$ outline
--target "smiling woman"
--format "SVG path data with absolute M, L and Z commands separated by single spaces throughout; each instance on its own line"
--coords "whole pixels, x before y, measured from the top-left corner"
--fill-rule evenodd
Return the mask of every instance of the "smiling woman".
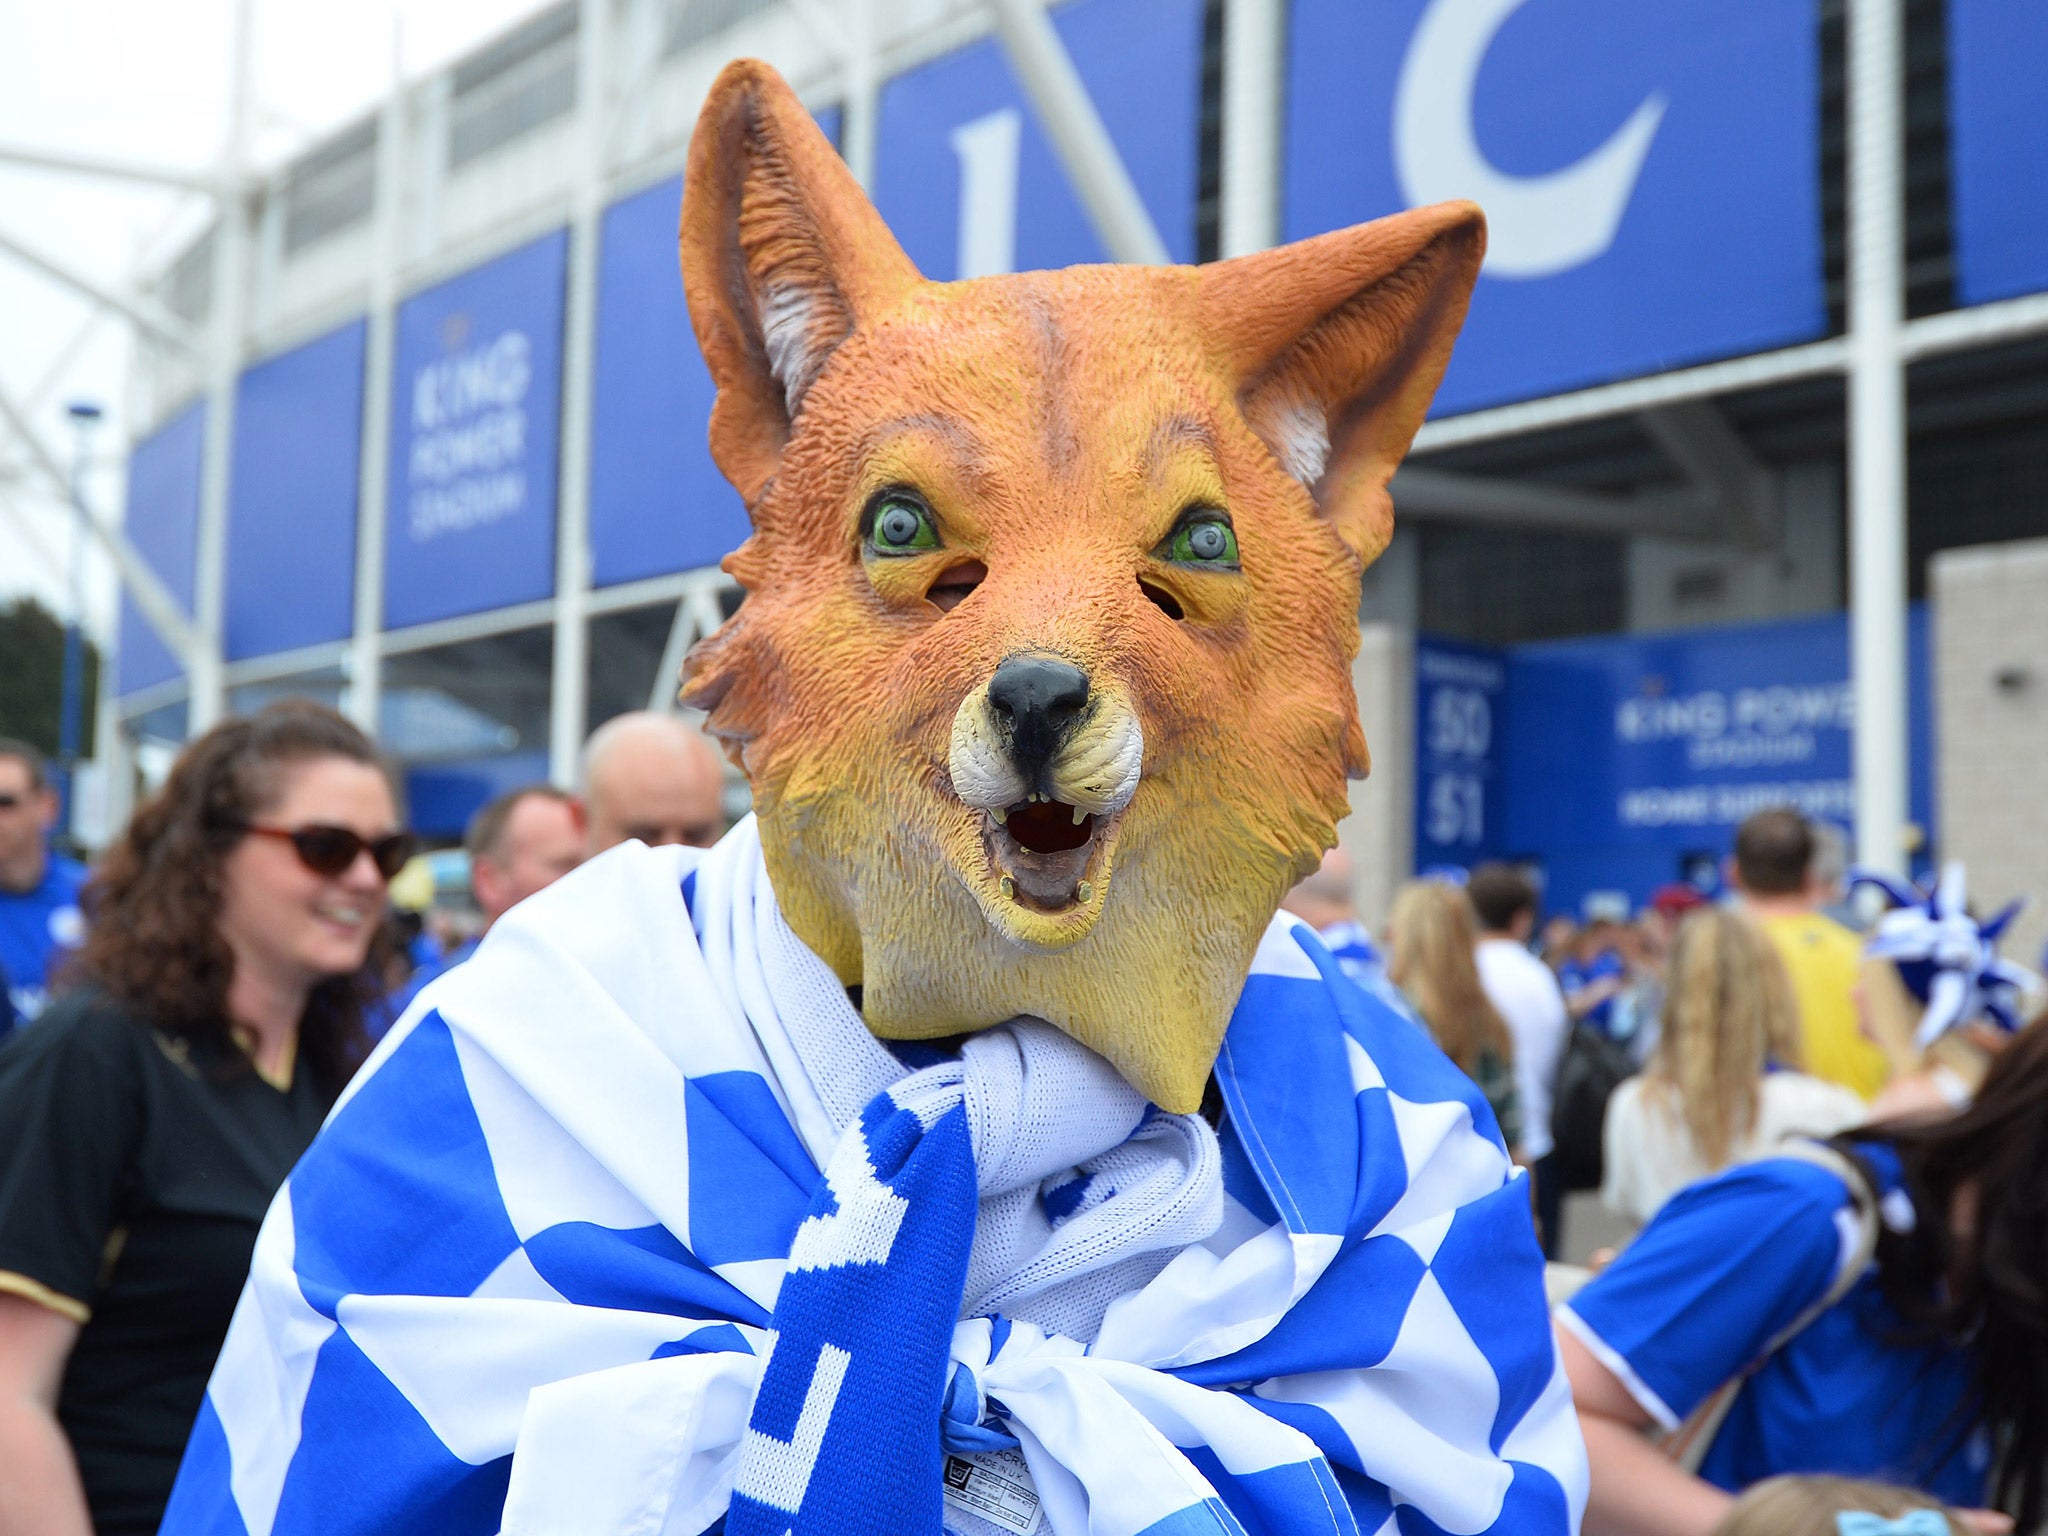
M 0 1055 L 0 1330 L 0 1533 L 154 1532 L 243 1280 L 263 1213 L 364 1052 L 364 1007 L 375 994 L 371 953 L 386 906 L 386 883 L 410 854 L 391 777 L 369 740 L 331 709 L 293 700 L 217 727 L 187 747 L 158 796 L 138 812 L 87 891 L 92 930 L 74 965 L 73 989 Z

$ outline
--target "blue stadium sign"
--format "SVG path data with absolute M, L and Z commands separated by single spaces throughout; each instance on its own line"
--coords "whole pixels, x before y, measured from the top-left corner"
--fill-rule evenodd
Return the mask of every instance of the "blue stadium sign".
M 392 629 L 544 598 L 553 592 L 566 234 L 558 231 L 415 296 L 400 307 L 396 326 L 385 582 L 385 623 Z
M 917 266 L 930 279 L 945 280 L 1104 261 L 1108 257 L 995 39 L 987 39 L 888 81 L 881 92 L 874 201 Z M 1053 12 L 1053 21 L 1174 261 L 1193 261 L 1199 130 L 1202 7 L 1198 0 L 1073 0 Z
M 1292 240 L 1433 201 L 1469 196 L 1488 211 L 1489 258 L 1436 408 L 1442 415 L 1809 339 L 1825 329 L 1819 188 L 1817 20 L 1810 4 L 1699 0 L 1682 6 L 1603 0 L 1294 0 L 1290 25 L 1283 233 Z
M 716 565 L 743 541 L 749 530 L 745 509 L 709 454 L 707 431 L 715 392 L 691 328 L 677 260 L 681 179 L 678 175 L 608 207 L 602 221 L 595 353 L 590 505 L 593 582 L 597 587 Z M 842 113 L 835 104 L 814 114 L 827 138 L 837 143 Z
M 1501 653 L 1474 646 L 1427 639 L 1418 641 L 1415 654 L 1417 756 L 1415 826 L 1415 865 L 1419 869 L 1443 866 L 1468 867 L 1498 854 L 1503 818 L 1500 748 L 1508 669 Z
M 610 207 L 603 218 L 596 339 L 590 504 L 593 581 L 600 586 L 717 564 L 749 532 L 745 508 L 710 456 L 706 430 L 715 392 L 692 331 L 683 295 L 676 252 L 681 180 L 674 177 Z
M 1973 304 L 2048 289 L 2048 74 L 2048 7 L 2039 0 L 1949 0 L 1950 104 L 1958 299 Z
M 133 448 L 129 464 L 125 531 L 137 550 L 189 616 L 193 610 L 206 410 L 202 400 L 187 407 Z M 182 676 L 179 663 L 128 595 L 122 597 L 117 672 L 119 694 L 126 695 Z
M 238 384 L 229 508 L 226 631 L 226 657 L 238 660 L 344 639 L 351 633 L 366 326 L 357 321 L 245 371 Z
M 1499 847 L 1510 856 L 1536 858 L 1546 866 L 1552 891 L 1569 903 L 1590 889 L 1619 888 L 1641 899 L 1691 864 L 1726 853 L 1738 824 L 1756 810 L 1788 803 L 1807 815 L 1845 826 L 1853 820 L 1853 705 L 1845 615 L 1830 614 L 1807 619 L 1652 635 L 1618 635 L 1524 645 L 1505 652 L 1508 674 L 1504 750 L 1515 771 Z M 1911 806 L 1924 827 L 1932 818 L 1932 750 L 1925 615 L 1916 609 L 1909 628 Z

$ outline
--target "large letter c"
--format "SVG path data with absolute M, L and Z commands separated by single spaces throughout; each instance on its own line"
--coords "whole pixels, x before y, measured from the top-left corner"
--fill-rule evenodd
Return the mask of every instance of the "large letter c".
M 1430 0 L 1412 37 L 1398 80 L 1394 109 L 1393 154 L 1402 192 L 1411 207 L 1460 197 L 1478 201 L 1488 216 L 1489 241 L 1484 270 L 1497 277 L 1535 278 L 1558 274 L 1596 258 L 1610 247 L 1668 103 L 1662 92 L 1653 92 L 1602 146 L 1570 167 L 1540 176 L 1510 176 L 1489 163 L 1477 144 L 1471 121 L 1476 76 L 1495 35 L 1525 0 Z

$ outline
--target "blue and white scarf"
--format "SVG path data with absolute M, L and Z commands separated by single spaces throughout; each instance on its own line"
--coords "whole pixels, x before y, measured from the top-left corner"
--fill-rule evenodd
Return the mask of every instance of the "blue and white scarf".
M 1225 1129 L 1149 1107 L 1097 1057 L 1033 1019 L 971 1037 L 955 1054 L 884 1047 L 777 911 L 751 820 L 709 853 L 628 845 L 592 862 L 499 921 L 475 958 L 428 988 L 381 1046 L 274 1203 L 163 1527 L 164 1536 L 490 1536 L 755 1536 L 1359 1534 L 1453 1532 L 1576 1531 L 1587 1484 L 1583 1449 L 1547 1321 L 1527 1196 L 1477 1092 L 1414 1026 L 1350 983 L 1307 927 L 1282 916 L 1265 937 L 1216 1064 Z

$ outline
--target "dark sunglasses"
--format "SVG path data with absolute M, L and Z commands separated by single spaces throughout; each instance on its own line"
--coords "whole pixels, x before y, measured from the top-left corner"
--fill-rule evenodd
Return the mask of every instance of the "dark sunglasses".
M 367 851 L 386 882 L 395 877 L 413 855 L 417 841 L 411 832 L 400 831 L 370 841 L 347 827 L 323 824 L 311 824 L 293 829 L 247 823 L 237 828 L 245 833 L 286 839 L 292 844 L 300 862 L 310 871 L 324 877 L 337 877 L 347 871 L 362 852 Z

